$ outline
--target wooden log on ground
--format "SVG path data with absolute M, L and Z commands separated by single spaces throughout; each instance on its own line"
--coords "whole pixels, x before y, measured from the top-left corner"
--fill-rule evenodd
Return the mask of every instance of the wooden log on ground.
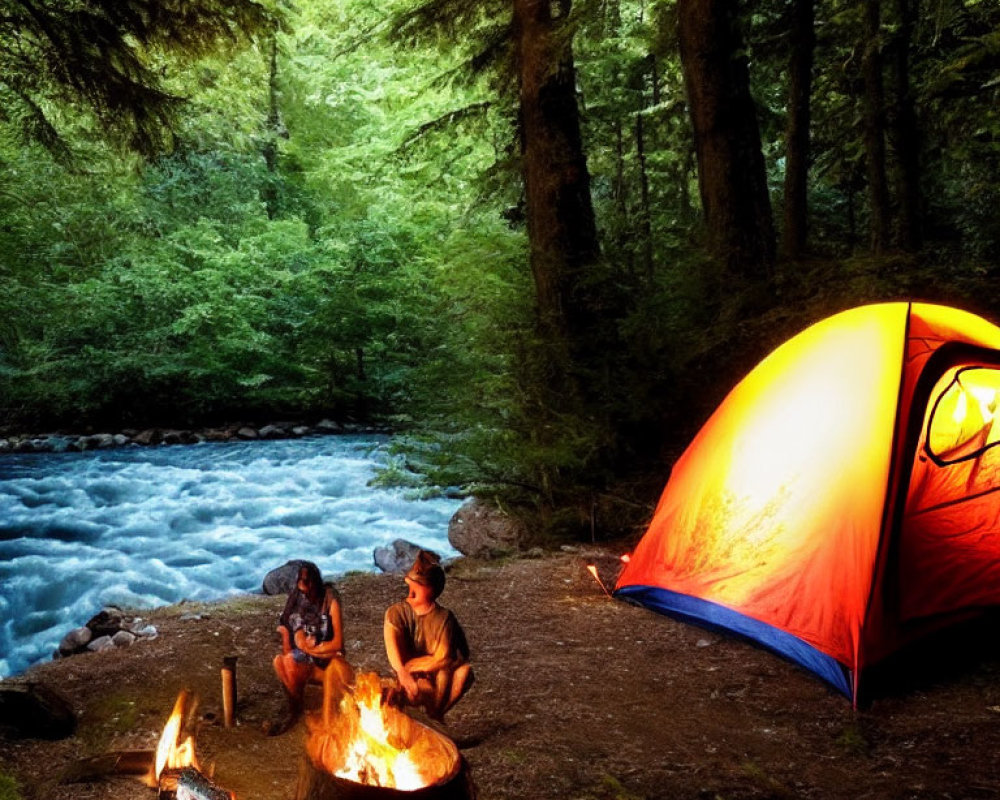
M 137 750 L 135 751 L 114 751 L 82 759 L 70 765 L 60 777 L 59 782 L 63 784 L 95 781 L 110 775 L 147 775 L 153 767 L 155 754 L 154 750 Z

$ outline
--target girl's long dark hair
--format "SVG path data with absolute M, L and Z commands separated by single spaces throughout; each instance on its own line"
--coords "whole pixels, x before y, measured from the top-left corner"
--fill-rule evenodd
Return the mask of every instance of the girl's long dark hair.
M 308 596 L 310 600 L 316 601 L 322 598 L 323 594 L 323 583 L 321 573 L 318 567 L 315 563 L 308 561 L 303 561 L 299 566 L 298 577 L 304 570 L 311 590 Z

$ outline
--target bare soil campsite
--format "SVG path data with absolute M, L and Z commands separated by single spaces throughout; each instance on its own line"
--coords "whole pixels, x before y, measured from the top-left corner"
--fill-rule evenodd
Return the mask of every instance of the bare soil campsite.
M 586 569 L 595 563 L 605 583 L 613 583 L 621 547 L 575 549 L 506 561 L 459 560 L 452 565 L 442 603 L 455 611 L 470 636 L 477 682 L 447 718 L 444 730 L 461 748 L 481 798 L 576 798 L 580 800 L 639 800 L 643 798 L 986 798 L 1000 796 L 1000 654 L 983 627 L 956 630 L 910 657 L 912 667 L 882 676 L 877 694 L 860 709 L 803 670 L 751 644 L 678 622 L 609 598 Z M 60 741 L 0 739 L 0 768 L 15 777 L 25 800 L 153 800 L 157 793 L 132 776 L 108 774 L 73 783 L 60 782 L 83 758 L 153 748 L 179 691 L 188 688 L 200 698 L 196 746 L 202 766 L 214 764 L 214 780 L 243 800 L 288 800 L 293 797 L 304 754 L 305 724 L 279 737 L 265 737 L 261 726 L 281 712 L 282 698 L 269 664 L 278 644 L 274 626 L 284 598 L 250 596 L 216 604 L 182 604 L 145 613 L 160 635 L 126 649 L 72 657 L 37 666 L 22 678 L 50 685 L 68 697 L 79 719 L 75 735 Z M 349 659 L 357 669 L 389 672 L 381 640 L 382 611 L 404 591 L 398 576 L 353 574 L 340 579 Z M 224 728 L 220 683 L 222 658 L 237 655 L 238 726 Z M 309 705 L 319 706 L 318 689 L 310 689 Z

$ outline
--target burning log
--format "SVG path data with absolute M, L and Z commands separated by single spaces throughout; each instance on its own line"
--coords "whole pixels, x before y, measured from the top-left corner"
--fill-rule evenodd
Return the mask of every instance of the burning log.
M 382 703 L 382 687 L 377 674 L 365 673 L 357 677 L 354 691 L 345 693 L 337 713 L 328 725 L 313 719 L 309 720 L 310 731 L 306 743 L 307 756 L 300 774 L 295 800 L 316 800 L 416 798 L 443 798 L 447 800 L 469 800 L 475 797 L 475 790 L 466 765 L 454 743 L 447 737 L 416 721 L 401 711 Z
M 171 714 L 161 734 L 156 750 L 118 751 L 82 759 L 68 769 L 59 779 L 60 783 L 86 782 L 115 774 L 127 774 L 139 776 L 146 785 L 157 790 L 158 800 L 235 800 L 235 795 L 212 782 L 209 777 L 200 772 L 195 753 L 193 734 L 189 733 L 198 702 L 186 689 L 179 694 Z
M 187 690 L 182 690 L 176 701 L 172 712 L 163 730 L 155 752 L 154 762 L 146 776 L 146 784 L 158 789 L 158 800 L 235 800 L 235 795 L 212 782 L 210 778 L 201 772 L 195 753 L 194 735 L 190 732 L 197 705 L 196 699 Z
M 176 800 L 235 800 L 235 794 L 218 786 L 200 772 L 190 767 L 180 771 L 178 778 L 176 792 Z

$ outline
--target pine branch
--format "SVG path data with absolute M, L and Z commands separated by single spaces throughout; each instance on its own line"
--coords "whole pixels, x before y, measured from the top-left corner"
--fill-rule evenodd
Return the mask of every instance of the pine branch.
M 157 55 L 191 58 L 248 40 L 255 34 L 281 25 L 277 11 L 257 0 L 79 0 L 70 4 L 61 0 L 0 0 L 0 81 L 21 98 L 21 104 L 32 110 L 33 125 L 22 128 L 23 133 L 50 149 L 59 149 L 57 127 L 42 110 L 49 101 L 69 105 L 81 102 L 93 111 L 109 138 L 121 140 L 133 149 L 149 155 L 169 144 L 172 117 L 182 100 L 163 89 Z
M 484 115 L 490 108 L 492 104 L 488 101 L 484 101 L 461 108 L 452 110 L 434 119 L 420 125 L 395 152 L 402 153 L 409 149 L 429 134 L 451 127 L 459 122 L 475 116 Z

